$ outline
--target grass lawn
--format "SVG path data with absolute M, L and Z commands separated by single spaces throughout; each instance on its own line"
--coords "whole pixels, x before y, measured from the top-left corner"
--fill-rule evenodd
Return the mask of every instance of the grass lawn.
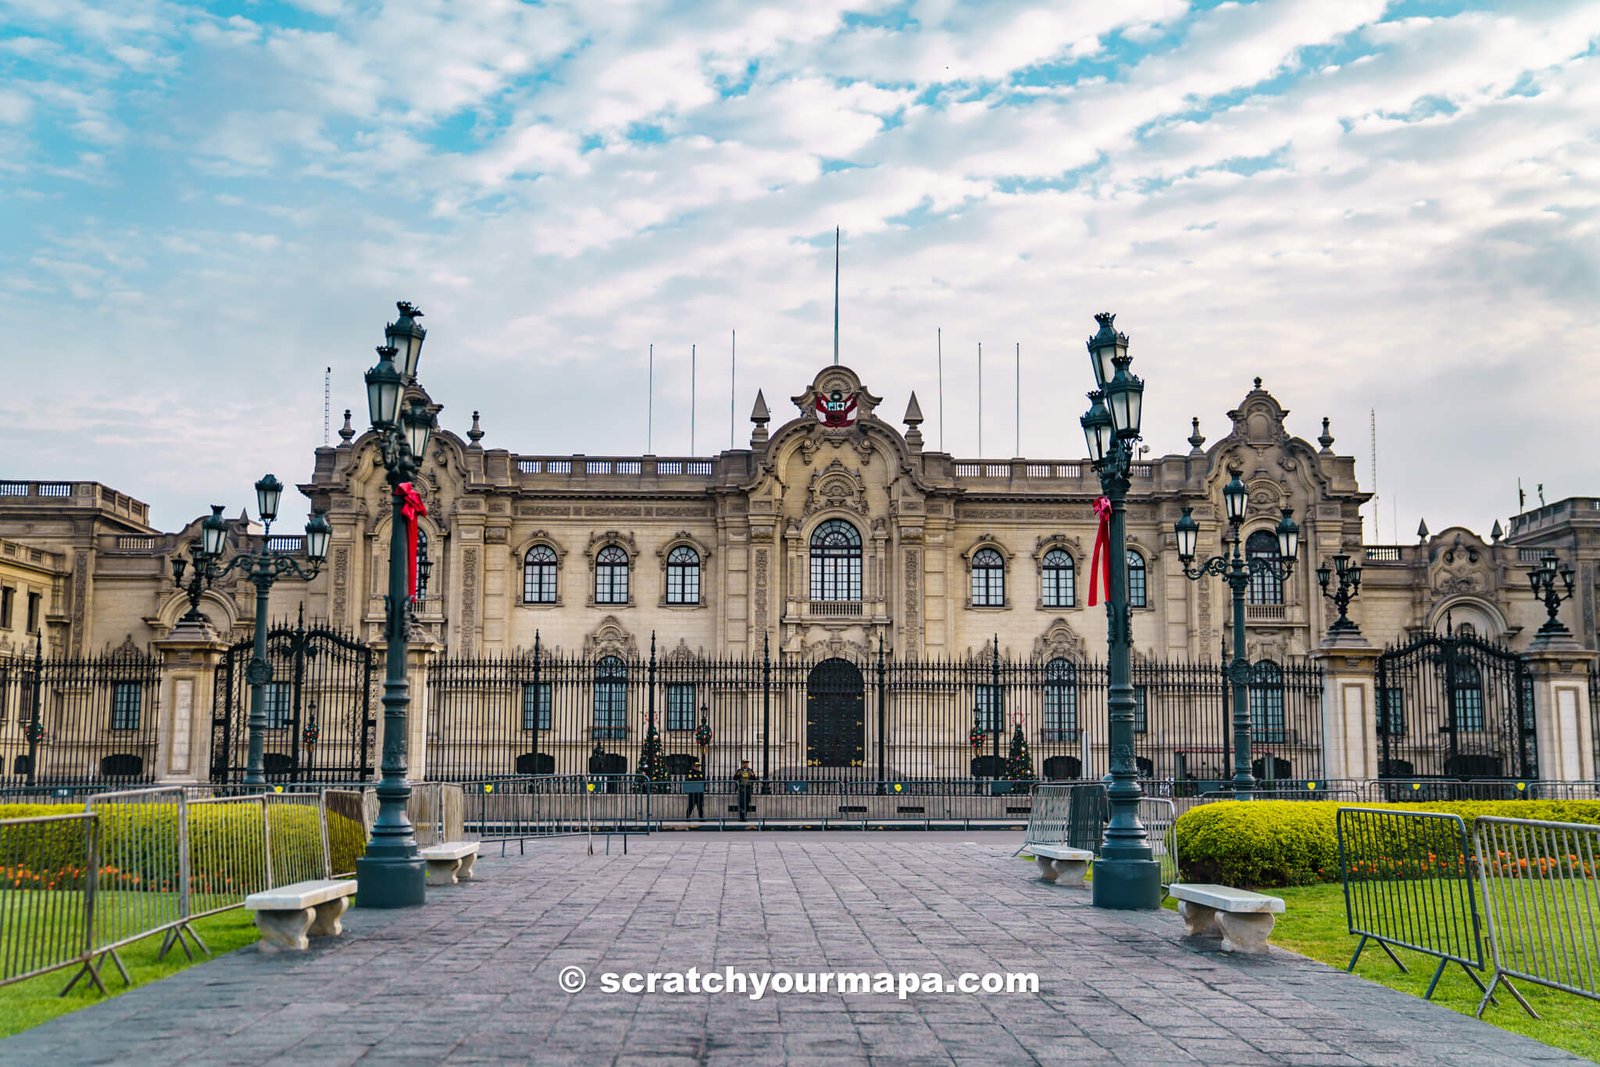
M 1600 1002 L 1513 979 L 1514 984 L 1542 1018 L 1532 1020 L 1503 988 L 1495 992 L 1499 1005 L 1489 1004 L 1482 1018 L 1489 1023 L 1600 1062 Z M 1344 969 L 1360 938 L 1348 933 L 1343 892 L 1338 883 L 1268 890 L 1286 901 L 1287 909 L 1274 930 L 1272 943 Z M 1368 942 L 1354 973 L 1395 989 L 1422 997 L 1438 959 L 1400 948 L 1394 950 L 1411 972 L 1403 974 L 1376 944 Z M 1471 1015 L 1475 1011 L 1482 994 L 1459 966 L 1448 965 L 1431 1002 Z M 1492 968 L 1481 975 L 1487 985 Z
M 75 972 L 71 967 L 0 988 L 0 1038 L 22 1031 L 55 1017 L 105 1000 L 85 978 L 65 998 L 58 995 Z M 193 962 L 176 946 L 160 962 L 156 957 L 164 936 L 159 933 L 118 950 L 135 987 L 155 981 L 209 958 L 195 949 Z M 250 912 L 238 908 L 194 921 L 193 926 L 215 955 L 254 943 L 259 937 Z M 110 995 L 114 996 L 126 990 L 114 964 L 108 960 L 99 971 Z

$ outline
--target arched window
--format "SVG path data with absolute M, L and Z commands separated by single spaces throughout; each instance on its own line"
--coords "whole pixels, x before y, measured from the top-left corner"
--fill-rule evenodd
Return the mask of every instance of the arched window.
M 1454 667 L 1453 686 L 1453 724 L 1457 730 L 1480 731 L 1484 729 L 1484 700 L 1480 674 L 1477 668 L 1469 662 L 1458 659 Z
M 857 601 L 861 599 L 862 544 L 859 532 L 850 523 L 837 519 L 830 519 L 818 525 L 811 538 L 810 551 L 811 565 L 811 600 Z
M 556 602 L 558 560 L 555 551 L 549 545 L 535 545 L 529 549 L 525 557 L 524 570 L 524 603 L 552 604 Z
M 601 549 L 596 557 L 595 584 L 595 603 L 600 604 L 627 604 L 629 599 L 628 584 L 629 561 L 626 551 L 615 545 L 608 545 Z
M 1284 688 L 1282 670 L 1272 661 L 1263 661 L 1253 666 L 1248 695 L 1253 741 L 1257 743 L 1282 743 L 1286 740 L 1284 726 Z
M 997 550 L 987 547 L 977 551 L 972 557 L 971 580 L 971 600 L 974 607 L 1003 607 L 1005 602 L 1005 589 L 1004 560 Z
M 1146 566 L 1144 558 L 1137 550 L 1129 549 L 1127 553 L 1128 583 L 1128 603 L 1130 607 L 1142 608 L 1147 606 L 1147 593 Z
M 666 599 L 668 604 L 698 604 L 700 600 L 700 556 L 694 548 L 681 544 L 670 551 L 667 560 L 667 572 Z
M 1279 578 L 1265 570 L 1252 570 L 1247 593 L 1247 604 L 1283 604 L 1283 583 Z M 1276 564 L 1280 559 L 1278 541 L 1274 533 L 1267 530 L 1258 530 L 1247 537 L 1245 548 L 1247 559 L 1262 559 Z
M 419 527 L 417 533 L 417 559 L 420 561 L 424 559 L 431 559 L 428 550 L 429 544 L 427 532 Z M 428 590 L 428 579 L 424 575 L 424 571 L 419 567 L 417 578 L 417 585 L 416 600 L 421 601 L 426 599 Z
M 607 656 L 598 661 L 594 670 L 593 736 L 595 740 L 626 738 L 627 667 L 617 656 Z
M 1071 741 L 1077 739 L 1077 697 L 1076 670 L 1073 663 L 1063 658 L 1055 658 L 1046 663 L 1044 674 L 1044 741 Z
M 1075 572 L 1071 555 L 1058 547 L 1047 552 L 1042 561 L 1042 605 L 1047 608 L 1060 608 L 1073 606 L 1075 598 Z

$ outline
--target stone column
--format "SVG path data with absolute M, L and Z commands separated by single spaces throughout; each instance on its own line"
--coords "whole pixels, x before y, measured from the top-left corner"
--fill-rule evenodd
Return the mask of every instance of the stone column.
M 155 775 L 162 783 L 189 784 L 209 779 L 215 675 L 220 660 L 228 645 L 208 624 L 180 623 L 167 635 L 152 642 L 162 661 L 162 671 Z
M 1588 674 L 1597 657 L 1597 653 L 1585 649 L 1569 636 L 1550 639 L 1537 637 L 1525 656 L 1533 680 L 1534 712 L 1539 777 L 1551 781 L 1594 781 L 1597 773 L 1588 685 Z
M 414 636 L 408 645 L 407 668 L 410 701 L 407 722 L 408 746 L 408 780 L 415 782 L 427 781 L 427 743 L 429 719 L 429 707 L 428 668 L 435 657 L 444 651 L 443 645 L 423 636 Z
M 1321 667 L 1323 674 L 1322 705 L 1322 734 L 1325 777 L 1331 779 L 1362 779 L 1378 777 L 1379 751 L 1377 724 L 1375 671 L 1380 649 L 1371 646 L 1360 632 L 1346 632 L 1325 637 L 1323 643 L 1308 654 Z

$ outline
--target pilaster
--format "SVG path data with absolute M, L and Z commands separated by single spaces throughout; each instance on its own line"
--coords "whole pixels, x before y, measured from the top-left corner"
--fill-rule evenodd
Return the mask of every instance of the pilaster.
M 1370 646 L 1360 632 L 1325 637 L 1322 644 L 1309 652 L 1309 656 L 1323 671 L 1322 720 L 1325 777 L 1331 779 L 1362 779 L 1379 777 L 1375 671 L 1381 649 Z
M 1593 781 L 1597 777 L 1588 677 L 1598 654 L 1584 648 L 1571 638 L 1535 639 L 1525 657 L 1533 682 L 1534 713 L 1539 778 L 1557 781 Z
M 217 666 L 228 645 L 207 623 L 181 622 L 167 635 L 151 642 L 162 660 L 160 706 L 161 712 L 157 736 L 156 775 L 162 783 L 196 783 L 206 776 L 210 761 L 212 707 Z

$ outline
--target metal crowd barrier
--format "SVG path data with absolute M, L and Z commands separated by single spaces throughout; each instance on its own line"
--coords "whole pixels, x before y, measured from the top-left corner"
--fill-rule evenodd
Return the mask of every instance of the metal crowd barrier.
M 1451 814 L 1342 807 L 1336 814 L 1341 881 L 1344 888 L 1349 933 L 1362 937 L 1346 970 L 1353 970 L 1369 940 L 1378 944 L 1403 973 L 1408 970 L 1390 946 L 1402 946 L 1440 959 L 1424 996 L 1430 1000 L 1448 962 L 1456 961 L 1481 990 L 1489 992 L 1474 970 L 1484 969 L 1484 950 L 1471 865 L 1473 853 L 1462 818 Z
M 1480 1018 L 1495 988 L 1503 983 L 1532 1018 L 1539 1016 L 1509 981 L 1512 977 L 1600 1001 L 1600 826 L 1485 816 L 1475 820 L 1479 880 L 1495 972 L 1476 1013 Z
M 183 786 L 101 793 L 86 799 L 84 812 L 0 821 L 0 986 L 73 964 L 78 967 L 63 994 L 84 978 L 104 993 L 101 969 L 109 958 L 127 984 L 130 980 L 119 950 L 153 934 L 164 934 L 158 959 L 176 945 L 192 958 L 191 946 L 210 952 L 191 924 L 195 919 L 241 905 L 252 892 L 330 875 L 327 802 L 316 793 L 196 796 Z

